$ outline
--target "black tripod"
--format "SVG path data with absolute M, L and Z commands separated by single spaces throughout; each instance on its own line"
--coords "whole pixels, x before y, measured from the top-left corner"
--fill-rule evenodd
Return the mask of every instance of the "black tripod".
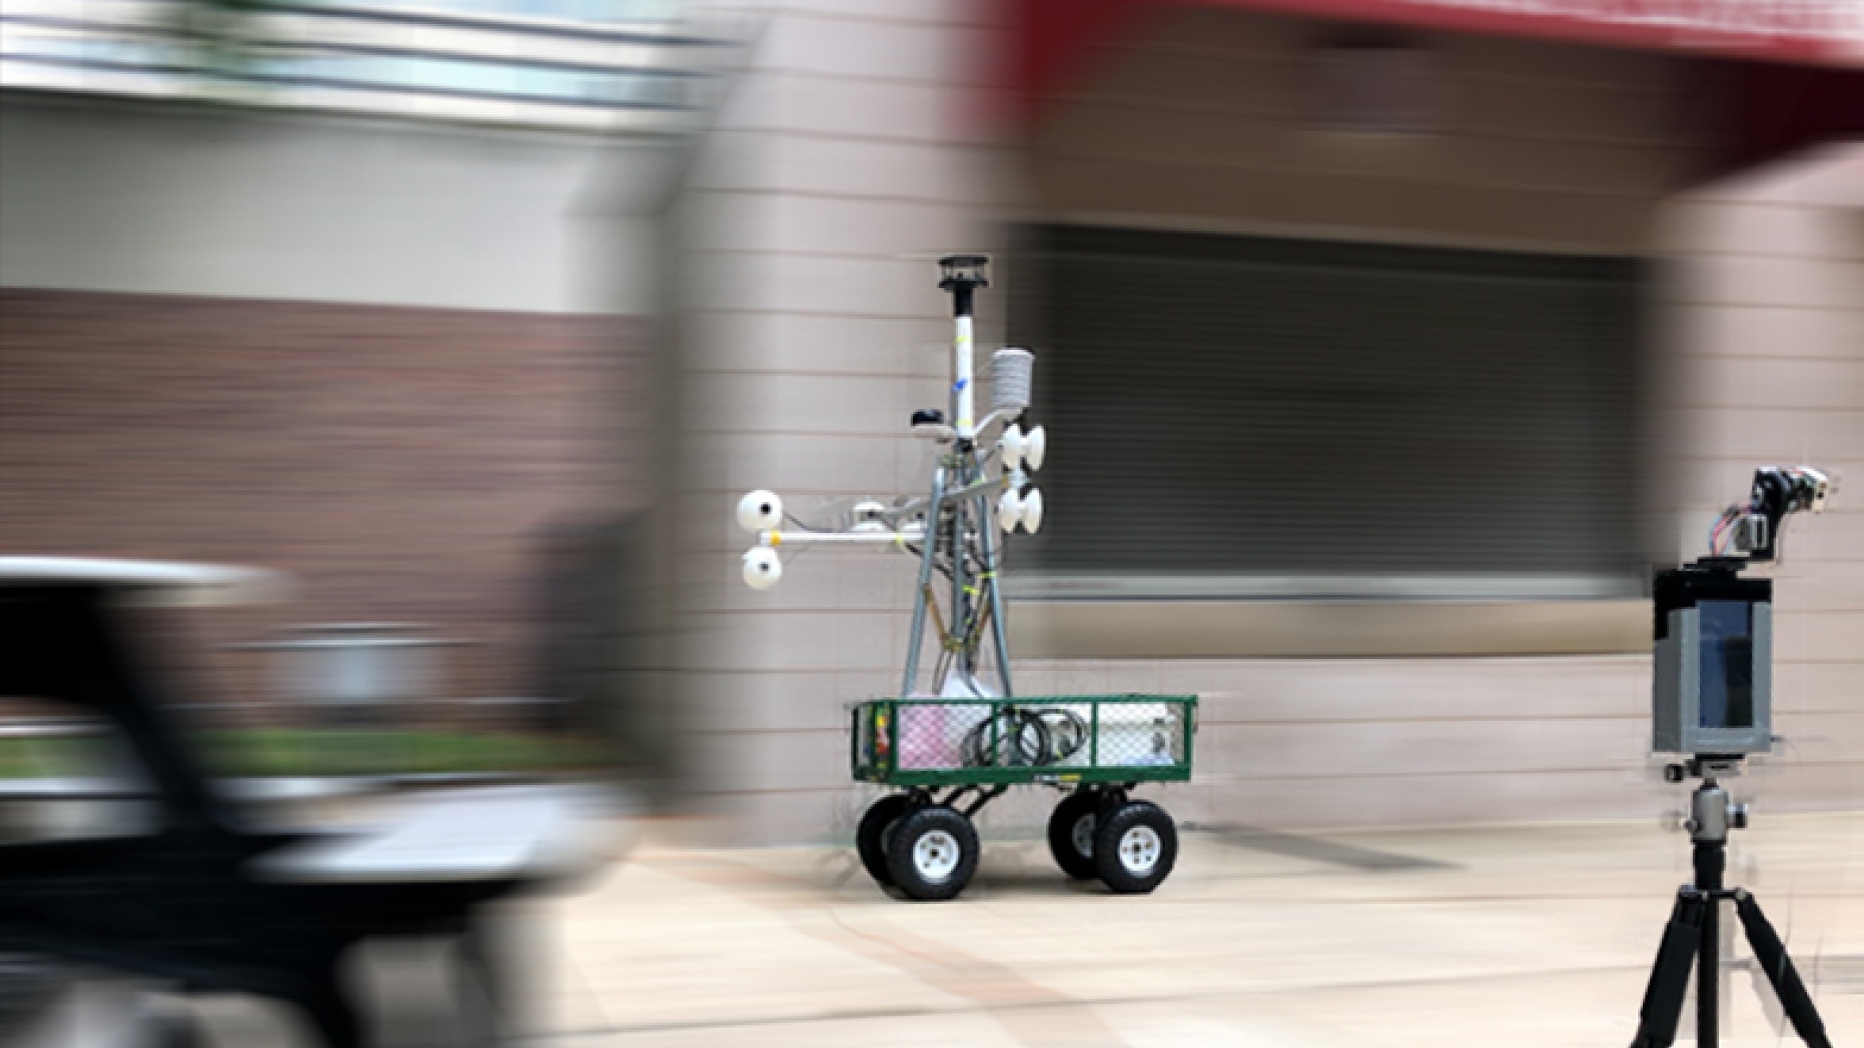
M 1640 1027 L 1631 1048 L 1668 1048 L 1674 1043 L 1693 961 L 1697 969 L 1697 1048 L 1713 1048 L 1718 1042 L 1719 1001 L 1720 903 L 1732 899 L 1756 959 L 1776 993 L 1797 1035 L 1811 1048 L 1832 1048 L 1821 1019 L 1781 940 L 1748 891 L 1723 887 L 1728 830 L 1746 827 L 1746 808 L 1730 805 L 1728 794 L 1707 773 L 1693 794 L 1688 828 L 1693 842 L 1694 884 L 1681 886 L 1652 971 L 1640 1013 Z M 1672 781 L 1681 781 L 1682 768 L 1673 768 Z M 1697 767 L 1708 763 L 1699 757 Z

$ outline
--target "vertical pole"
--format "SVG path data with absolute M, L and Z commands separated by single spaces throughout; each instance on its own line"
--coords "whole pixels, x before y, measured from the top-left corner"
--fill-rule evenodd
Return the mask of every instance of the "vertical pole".
M 967 283 L 952 287 L 954 316 L 954 378 L 952 390 L 952 417 L 955 432 L 960 448 L 967 448 L 976 433 L 974 406 L 973 310 L 972 306 L 973 290 Z
M 1711 850 L 1711 845 L 1696 845 L 1697 889 L 1710 893 L 1705 903 L 1697 964 L 1697 1043 L 1700 1048 L 1714 1048 L 1718 1043 L 1719 1007 L 1719 964 L 1721 945 L 1719 922 L 1720 900 L 1712 894 L 1722 888 L 1719 872 L 1722 857 L 1716 854 L 1714 861 L 1717 868 L 1713 877 L 1703 877 L 1705 852 Z
M 1721 937 L 1719 923 L 1720 893 L 1723 889 L 1728 818 L 1728 794 L 1711 778 L 1706 778 L 1692 797 L 1691 826 L 1693 847 L 1694 888 L 1704 896 L 1704 907 L 1697 961 L 1697 1043 L 1700 1048 L 1715 1048 L 1719 1039 L 1719 994 Z
M 927 613 L 926 602 L 938 535 L 938 526 L 943 500 L 945 474 L 942 466 L 935 470 L 923 535 L 922 555 L 909 638 L 909 642 L 900 694 L 901 698 L 911 697 L 916 681 L 923 638 L 923 630 Z
M 969 501 L 954 501 L 947 540 L 948 560 L 951 572 L 951 593 L 950 636 L 944 640 L 948 649 L 952 638 L 961 638 L 960 650 L 951 652 L 951 664 L 957 667 L 966 683 L 970 684 L 970 669 L 966 652 L 963 648 L 962 639 L 968 636 L 970 625 L 970 613 L 966 591 L 968 580 L 964 547 L 965 518 L 969 509 Z M 970 483 L 969 472 L 964 463 L 968 455 L 956 453 L 951 457 L 957 470 L 956 485 L 960 489 Z M 940 681 L 935 683 L 942 692 L 944 682 Z
M 952 452 L 946 459 L 943 467 L 952 473 L 954 489 L 971 485 L 980 473 L 974 446 L 976 433 L 973 344 L 973 310 L 975 289 L 989 286 L 985 274 L 986 256 L 954 255 L 941 259 L 941 288 L 951 293 L 954 323 L 951 416 L 954 438 Z M 946 537 L 952 585 L 951 634 L 944 639 L 945 656 L 939 661 L 947 674 L 955 663 L 969 689 L 978 688 L 975 676 L 978 649 L 971 635 L 981 593 L 975 590 L 968 528 L 987 528 L 990 523 L 988 512 L 978 515 L 973 499 L 954 503 Z M 980 560 L 987 538 L 980 530 L 978 539 Z M 943 691 L 945 680 L 934 682 Z M 978 573 L 988 573 L 988 566 L 983 566 Z

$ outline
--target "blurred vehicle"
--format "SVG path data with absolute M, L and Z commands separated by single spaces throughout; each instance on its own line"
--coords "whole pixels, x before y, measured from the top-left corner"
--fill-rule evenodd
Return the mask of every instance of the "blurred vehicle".
M 271 587 L 277 576 L 237 569 L 126 561 L 0 557 L 0 697 L 98 721 L 93 759 L 77 779 L 9 779 L 11 799 L 28 805 L 75 795 L 87 816 L 24 820 L 32 831 L 0 838 L 1 1022 L 45 997 L 46 963 L 155 981 L 173 992 L 246 994 L 295 1006 L 329 1048 L 354 1048 L 366 1042 L 359 1005 L 339 975 L 344 958 L 358 943 L 392 937 L 456 937 L 460 1005 L 481 1011 L 461 1024 L 478 1044 L 496 1039 L 510 961 L 481 918 L 486 903 L 590 869 L 606 856 L 589 831 L 600 800 L 594 791 L 568 786 L 525 786 L 439 792 L 416 798 L 392 823 L 367 829 L 311 830 L 266 825 L 263 810 L 205 777 L 131 644 L 115 607 L 126 599 L 240 599 Z M 185 1028 L 152 1033 L 159 1044 L 188 1043 Z

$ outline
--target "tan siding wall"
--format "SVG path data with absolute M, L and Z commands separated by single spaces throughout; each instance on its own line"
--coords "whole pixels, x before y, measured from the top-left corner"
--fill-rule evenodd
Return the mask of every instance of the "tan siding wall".
M 913 408 L 944 405 L 950 331 L 947 299 L 936 287 L 938 254 L 995 247 L 989 215 L 1002 181 L 985 177 L 993 160 L 962 120 L 971 51 L 983 31 L 947 3 L 837 4 L 825 1 L 775 11 L 730 102 L 699 149 L 671 221 L 681 250 L 678 291 L 681 446 L 674 496 L 681 515 L 684 630 L 682 698 L 693 731 L 690 755 L 699 793 L 736 817 L 739 831 L 763 842 L 849 835 L 862 799 L 848 782 L 842 703 L 897 690 L 913 571 L 905 558 L 825 552 L 787 554 L 783 584 L 754 594 L 739 581 L 739 555 L 751 541 L 731 520 L 737 497 L 756 486 L 774 489 L 800 514 L 831 496 L 912 492 L 928 481 L 929 446 L 904 436 Z M 1001 337 L 1001 299 L 991 292 L 981 302 L 983 339 Z
M 1790 521 L 1781 562 L 1765 572 L 1776 580 L 1776 732 L 1789 740 L 1771 778 L 1758 784 L 1768 795 L 1810 805 L 1834 806 L 1864 802 L 1864 505 L 1856 489 L 1864 474 L 1864 144 L 1826 150 L 1760 173 L 1688 194 L 1677 202 L 1665 227 L 1673 278 L 1665 289 L 1669 333 L 1664 415 L 1674 439 L 1665 456 L 1676 477 L 1675 509 L 1670 519 L 1680 556 L 1700 549 L 1703 532 L 1721 506 L 1743 494 L 1755 465 L 1808 462 L 1837 472 L 1841 490 L 1826 515 Z

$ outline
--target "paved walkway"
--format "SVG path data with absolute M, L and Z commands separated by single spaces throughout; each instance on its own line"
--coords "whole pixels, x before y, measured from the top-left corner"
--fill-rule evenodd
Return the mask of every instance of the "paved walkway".
M 1152 897 L 1109 897 L 1096 886 L 1064 883 L 1038 841 L 988 842 L 980 876 L 957 902 L 919 905 L 886 896 L 861 873 L 849 849 L 707 850 L 680 846 L 678 824 L 650 824 L 628 857 L 581 896 L 548 902 L 531 947 L 530 1042 L 552 1048 L 667 1046 L 1133 1046 L 1275 1046 L 1501 1046 L 1626 1046 L 1674 887 L 1688 878 L 1688 839 L 1652 823 L 1314 836 L 1242 832 L 1187 832 L 1177 873 Z M 1755 890 L 1808 977 L 1835 1045 L 1864 1045 L 1864 815 L 1757 816 L 1754 828 L 1735 835 L 1730 878 Z M 1758 989 L 1742 942 L 1728 983 L 1724 1046 L 1798 1044 L 1776 1030 L 1771 994 Z

